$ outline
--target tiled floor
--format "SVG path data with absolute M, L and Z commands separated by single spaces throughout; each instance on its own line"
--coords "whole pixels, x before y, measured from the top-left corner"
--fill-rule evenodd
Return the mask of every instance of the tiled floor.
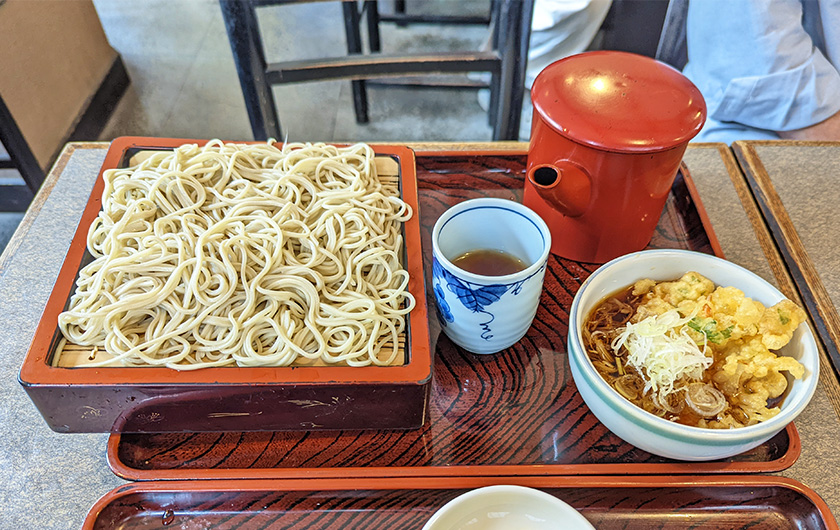
M 218 1 L 214 0 L 145 0 L 141 3 L 122 0 L 93 0 L 110 43 L 122 57 L 132 82 L 99 139 L 108 140 L 124 135 L 190 138 L 219 138 L 227 140 L 251 140 L 252 136 Z M 416 89 L 369 86 L 369 124 L 356 124 L 349 81 L 334 81 L 281 86 L 274 89 L 283 133 L 289 141 L 490 141 L 492 133 L 474 90 Z M 291 60 L 344 54 L 346 47 L 340 3 L 334 1 L 259 8 L 260 25 L 269 61 Z M 465 51 L 481 48 L 489 34 L 485 26 L 412 25 L 405 27 L 382 23 L 383 52 L 452 50 Z M 410 11 L 478 14 L 487 12 L 489 0 L 423 0 L 408 3 Z M 21 219 L 21 214 L 0 214 L 0 251 Z M 391 2 L 381 1 L 381 10 L 389 10 Z M 529 108 L 523 115 L 530 119 Z

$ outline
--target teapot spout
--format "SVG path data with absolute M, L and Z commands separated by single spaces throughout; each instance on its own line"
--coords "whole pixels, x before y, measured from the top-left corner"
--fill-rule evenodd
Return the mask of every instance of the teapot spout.
M 530 183 L 540 196 L 544 200 L 554 209 L 566 216 L 575 217 L 582 215 L 588 208 L 591 197 L 591 178 L 586 170 L 570 161 L 563 160 L 551 165 L 542 165 L 531 169 L 528 173 L 527 177 Z

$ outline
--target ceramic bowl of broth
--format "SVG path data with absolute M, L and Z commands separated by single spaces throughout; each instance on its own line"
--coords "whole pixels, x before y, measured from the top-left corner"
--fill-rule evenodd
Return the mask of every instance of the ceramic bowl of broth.
M 590 530 L 594 528 L 587 519 L 568 504 L 548 493 L 534 488 L 511 485 L 494 485 L 471 490 L 453 499 L 440 508 L 423 526 L 423 530 L 492 530 L 496 529 L 545 530 L 560 528 L 572 530 Z
M 790 341 L 774 353 L 780 356 L 794 357 L 804 368 L 804 373 L 799 380 L 787 375 L 787 388 L 781 397 L 779 414 L 752 425 L 723 429 L 681 424 L 646 411 L 626 398 L 608 383 L 590 359 L 584 344 L 583 327 L 593 310 L 606 299 L 625 290 L 639 280 L 672 281 L 680 278 L 690 270 L 708 278 L 717 286 L 730 286 L 742 290 L 744 295 L 769 307 L 785 299 L 784 295 L 768 282 L 750 271 L 731 262 L 706 254 L 680 250 L 647 250 L 619 257 L 597 269 L 584 283 L 576 294 L 571 309 L 568 342 L 568 354 L 574 381 L 584 401 L 596 417 L 612 432 L 627 442 L 648 452 L 668 458 L 686 461 L 707 461 L 730 457 L 757 447 L 782 430 L 802 412 L 814 394 L 818 380 L 819 360 L 816 342 L 807 321 L 796 328 Z

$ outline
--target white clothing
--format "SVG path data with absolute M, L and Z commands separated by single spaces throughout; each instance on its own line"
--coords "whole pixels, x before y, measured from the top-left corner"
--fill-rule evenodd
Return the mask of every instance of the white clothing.
M 526 87 L 530 88 L 537 74 L 550 64 L 565 57 L 585 51 L 592 41 L 604 20 L 613 0 L 535 0 L 531 28 L 531 34 L 526 73 Z

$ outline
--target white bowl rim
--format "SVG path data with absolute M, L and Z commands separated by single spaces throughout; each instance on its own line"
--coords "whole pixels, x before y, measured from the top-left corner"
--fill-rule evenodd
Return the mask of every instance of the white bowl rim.
M 591 383 L 590 387 L 615 410 L 644 428 L 662 435 L 688 442 L 702 441 L 703 444 L 720 446 L 746 442 L 778 432 L 794 419 L 807 405 L 815 392 L 819 376 L 819 359 L 810 367 L 812 374 L 806 374 L 806 387 L 793 402 L 784 402 L 788 406 L 771 419 L 754 425 L 732 429 L 710 429 L 679 424 L 661 418 L 640 408 L 624 398 L 604 381 L 584 352 L 580 331 L 582 323 L 580 300 L 582 295 L 595 279 L 607 273 L 624 262 L 642 259 L 667 259 L 671 257 L 688 257 L 692 259 L 715 261 L 749 276 L 773 290 L 780 297 L 786 298 L 776 287 L 746 268 L 713 255 L 688 250 L 674 249 L 657 249 L 640 251 L 618 257 L 600 267 L 588 277 L 575 295 L 570 312 L 567 354 L 572 358 L 577 350 L 585 362 L 579 362 L 580 373 Z M 805 340 L 814 352 L 819 355 L 813 334 L 806 320 Z
M 540 489 L 526 486 L 507 484 L 499 484 L 475 488 L 452 499 L 439 508 L 425 524 L 422 530 L 429 530 L 433 524 L 442 518 L 449 512 L 457 507 L 470 501 L 474 498 L 484 496 L 489 494 L 504 493 L 537 498 L 555 506 L 566 513 L 568 517 L 576 519 L 568 522 L 594 529 L 591 523 L 576 509 L 564 501 Z

